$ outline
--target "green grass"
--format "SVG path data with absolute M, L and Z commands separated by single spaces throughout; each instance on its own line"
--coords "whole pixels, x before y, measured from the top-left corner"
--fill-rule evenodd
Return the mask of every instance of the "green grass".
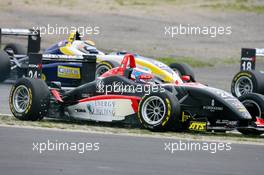
M 239 65 L 240 61 L 240 59 L 236 58 L 226 58 L 224 59 L 220 59 L 216 60 L 217 64 L 235 64 Z
M 180 139 L 187 140 L 220 141 L 224 140 L 227 142 L 235 143 L 258 144 L 264 145 L 264 141 L 263 136 L 259 136 L 255 137 L 251 136 L 245 136 L 240 134 L 234 133 L 211 133 L 184 132 L 180 133 L 174 132 L 152 132 L 148 130 L 144 129 L 140 129 L 136 127 L 132 127 L 126 124 L 108 123 L 104 123 L 77 121 L 67 121 L 51 119 L 46 119 L 39 121 L 31 122 L 33 121 L 21 121 L 11 116 L 0 116 L 0 125 L 5 125 L 13 126 L 26 127 L 54 129 L 60 129 L 70 131 L 87 132 L 94 133 L 117 134 L 137 136 L 152 137 L 163 138 Z
M 191 66 L 192 67 L 212 67 L 218 64 L 239 64 L 239 59 L 232 58 L 214 59 L 201 59 L 189 57 L 181 57 L 171 58 L 165 57 L 167 58 L 158 58 L 156 59 L 168 65 L 172 64 L 170 63 L 176 63 L 174 62 L 181 63 L 185 63 Z
M 179 63 L 184 63 L 188 64 L 193 67 L 211 67 L 214 65 L 208 62 L 204 61 L 203 61 L 199 59 L 195 59 L 190 57 L 182 57 L 174 58 L 170 58 L 166 57 L 168 58 L 160 58 L 156 59 L 168 65 L 172 63 L 178 62 Z
M 228 3 L 223 3 L 219 2 L 210 4 L 202 4 L 201 7 L 210 8 L 223 11 L 234 11 L 249 12 L 260 13 L 264 13 L 264 5 L 257 5 L 248 0 L 237 0 L 235 1 L 231 1 Z
M 150 5 L 154 5 L 156 3 L 155 0 L 143 0 L 145 1 L 139 0 L 115 0 L 115 2 L 119 5 L 123 6 L 128 5 L 143 6 Z
M 115 0 L 115 1 L 118 5 L 125 6 L 131 5 L 138 6 L 150 6 L 164 4 L 173 5 L 177 5 L 190 4 L 195 1 L 193 0 L 161 0 L 163 1 L 157 0 Z
M 156 0 L 114 0 L 116 4 L 120 5 L 121 6 L 155 6 L 167 4 L 168 5 L 172 5 L 176 7 L 183 5 L 187 5 L 191 7 L 191 8 L 198 7 L 202 7 L 215 9 L 225 11 L 229 10 L 230 11 L 240 11 L 247 12 L 264 13 L 264 5 L 260 4 L 258 4 L 256 0 L 230 0 L 226 1 L 218 0 L 202 0 L 198 1 L 192 0 L 162 0 L 164 1 Z

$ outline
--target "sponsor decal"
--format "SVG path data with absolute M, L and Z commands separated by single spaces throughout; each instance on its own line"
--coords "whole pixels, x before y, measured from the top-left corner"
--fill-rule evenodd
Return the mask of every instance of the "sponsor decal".
M 63 55 L 49 54 L 43 54 L 42 58 L 55 59 L 63 59 L 67 60 L 72 59 L 84 59 L 84 57 L 80 55 Z
M 83 109 L 77 108 L 79 109 L 74 109 L 75 112 L 80 113 L 85 113 L 86 111 L 87 110 Z
M 191 121 L 190 123 L 189 130 L 198 131 L 206 131 L 206 129 L 207 123 L 205 122 Z
M 251 58 L 247 57 L 242 57 L 241 60 L 246 61 L 251 61 L 255 58 L 253 57 L 249 57 Z
M 212 99 L 211 104 L 211 106 L 203 106 L 203 109 L 208 110 L 212 111 L 210 112 L 218 111 L 222 111 L 223 109 L 223 107 L 215 106 L 215 101 L 216 100 Z
M 63 66 L 58 66 L 58 69 L 57 76 L 61 78 L 77 79 L 80 79 L 81 78 L 80 69 L 80 68 L 73 67 Z
M 99 100 L 101 101 L 94 101 L 90 103 L 87 104 L 87 107 L 89 114 L 94 115 L 102 115 L 111 116 L 115 116 L 115 112 L 114 107 L 115 109 L 116 103 L 113 101 L 105 101 Z
M 231 100 L 227 100 L 231 105 L 240 110 L 246 111 L 246 110 L 242 103 L 239 101 L 235 99 L 229 99 Z

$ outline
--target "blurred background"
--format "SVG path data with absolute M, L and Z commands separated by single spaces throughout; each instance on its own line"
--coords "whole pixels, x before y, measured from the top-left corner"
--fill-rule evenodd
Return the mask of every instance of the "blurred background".
M 164 1 L 156 0 L 0 0 L 0 26 L 8 28 L 12 27 L 19 28 L 29 28 L 43 26 L 60 26 L 75 27 L 82 26 L 99 27 L 99 34 L 93 34 L 85 35 L 84 38 L 93 40 L 99 49 L 106 51 L 116 51 L 125 50 L 154 58 L 160 59 L 167 63 L 176 61 L 189 63 L 195 70 L 200 81 L 224 89 L 229 90 L 232 76 L 239 70 L 239 63 L 241 47 L 259 48 L 264 47 L 264 0 L 258 0 L 162 0 Z M 173 37 L 165 36 L 165 26 L 180 26 L 178 25 L 203 26 L 211 26 L 224 27 L 231 26 L 231 35 L 219 35 L 215 37 L 211 37 L 206 35 L 178 35 Z M 46 48 L 50 45 L 66 38 L 68 35 L 42 35 L 42 49 Z M 209 76 L 208 72 L 213 72 Z

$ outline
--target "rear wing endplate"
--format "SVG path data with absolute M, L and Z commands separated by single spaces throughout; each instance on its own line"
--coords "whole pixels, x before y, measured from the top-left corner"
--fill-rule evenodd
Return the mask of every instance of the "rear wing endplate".
M 59 62 L 60 63 L 67 62 L 76 63 L 80 63 L 82 64 L 81 73 L 81 84 L 82 84 L 93 81 L 95 79 L 96 65 L 96 56 L 94 55 L 71 56 L 63 55 L 43 54 L 34 53 L 30 53 L 29 56 L 29 62 L 28 69 L 26 75 L 26 77 L 33 78 L 41 79 L 42 71 L 42 65 L 46 64 Z
M 264 58 L 264 49 L 256 48 L 242 48 L 241 53 L 241 58 L 240 69 L 241 71 L 250 70 L 255 70 L 256 58 L 258 56 L 263 56 Z
M 40 32 L 39 30 L 29 29 L 20 29 L 4 28 L 0 28 L 0 47 L 2 44 L 2 36 L 23 36 L 28 37 L 27 49 L 27 53 L 38 53 L 40 51 L 40 47 L 41 41 Z

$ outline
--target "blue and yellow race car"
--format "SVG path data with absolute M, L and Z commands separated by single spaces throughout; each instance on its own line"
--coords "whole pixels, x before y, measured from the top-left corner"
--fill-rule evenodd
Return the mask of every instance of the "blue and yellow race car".
M 28 52 L 20 45 L 16 43 L 10 43 L 5 46 L 4 51 L 1 51 L 0 56 L 0 67 L 2 72 L 0 76 L 0 81 L 3 81 L 10 77 L 16 79 L 25 75 L 27 71 L 28 61 L 28 53 L 37 53 L 40 49 L 40 42 L 41 40 L 38 31 L 21 29 L 1 29 L 0 36 L 7 35 L 19 35 L 28 36 Z M 68 38 L 53 45 L 44 51 L 44 54 L 49 55 L 49 54 L 56 55 L 59 57 L 62 55 L 71 56 L 94 55 L 97 57 L 96 76 L 99 76 L 111 69 L 120 65 L 123 58 L 127 52 L 115 52 L 107 54 L 97 49 L 94 42 L 89 40 L 81 40 L 80 36 L 78 32 L 72 32 Z M 189 75 L 186 80 L 195 81 L 194 73 L 188 65 L 184 64 L 175 63 L 169 66 L 159 61 L 134 54 L 138 67 L 150 71 L 159 79 L 164 82 L 173 83 L 177 83 L 181 81 L 178 75 Z M 80 85 L 82 78 L 81 73 L 82 65 L 81 63 L 69 62 L 66 63 L 52 62 L 52 60 L 47 63 L 42 65 L 42 79 L 48 82 L 55 81 L 61 82 L 62 86 L 69 86 L 74 87 Z
M 68 38 L 53 45 L 46 49 L 44 53 L 47 54 L 70 55 L 84 55 L 89 54 L 96 55 L 97 59 L 96 76 L 99 76 L 111 69 L 120 65 L 125 54 L 129 53 L 124 51 L 118 52 L 113 52 L 107 54 L 97 49 L 94 42 L 90 40 L 82 40 L 78 32 L 72 32 Z M 137 54 L 133 54 L 135 58 L 137 66 L 141 68 L 152 72 L 158 78 L 165 82 L 172 83 L 177 83 L 179 75 L 188 75 L 191 81 L 195 81 L 194 74 L 190 67 L 186 64 L 174 63 L 169 66 L 157 60 L 141 56 Z

